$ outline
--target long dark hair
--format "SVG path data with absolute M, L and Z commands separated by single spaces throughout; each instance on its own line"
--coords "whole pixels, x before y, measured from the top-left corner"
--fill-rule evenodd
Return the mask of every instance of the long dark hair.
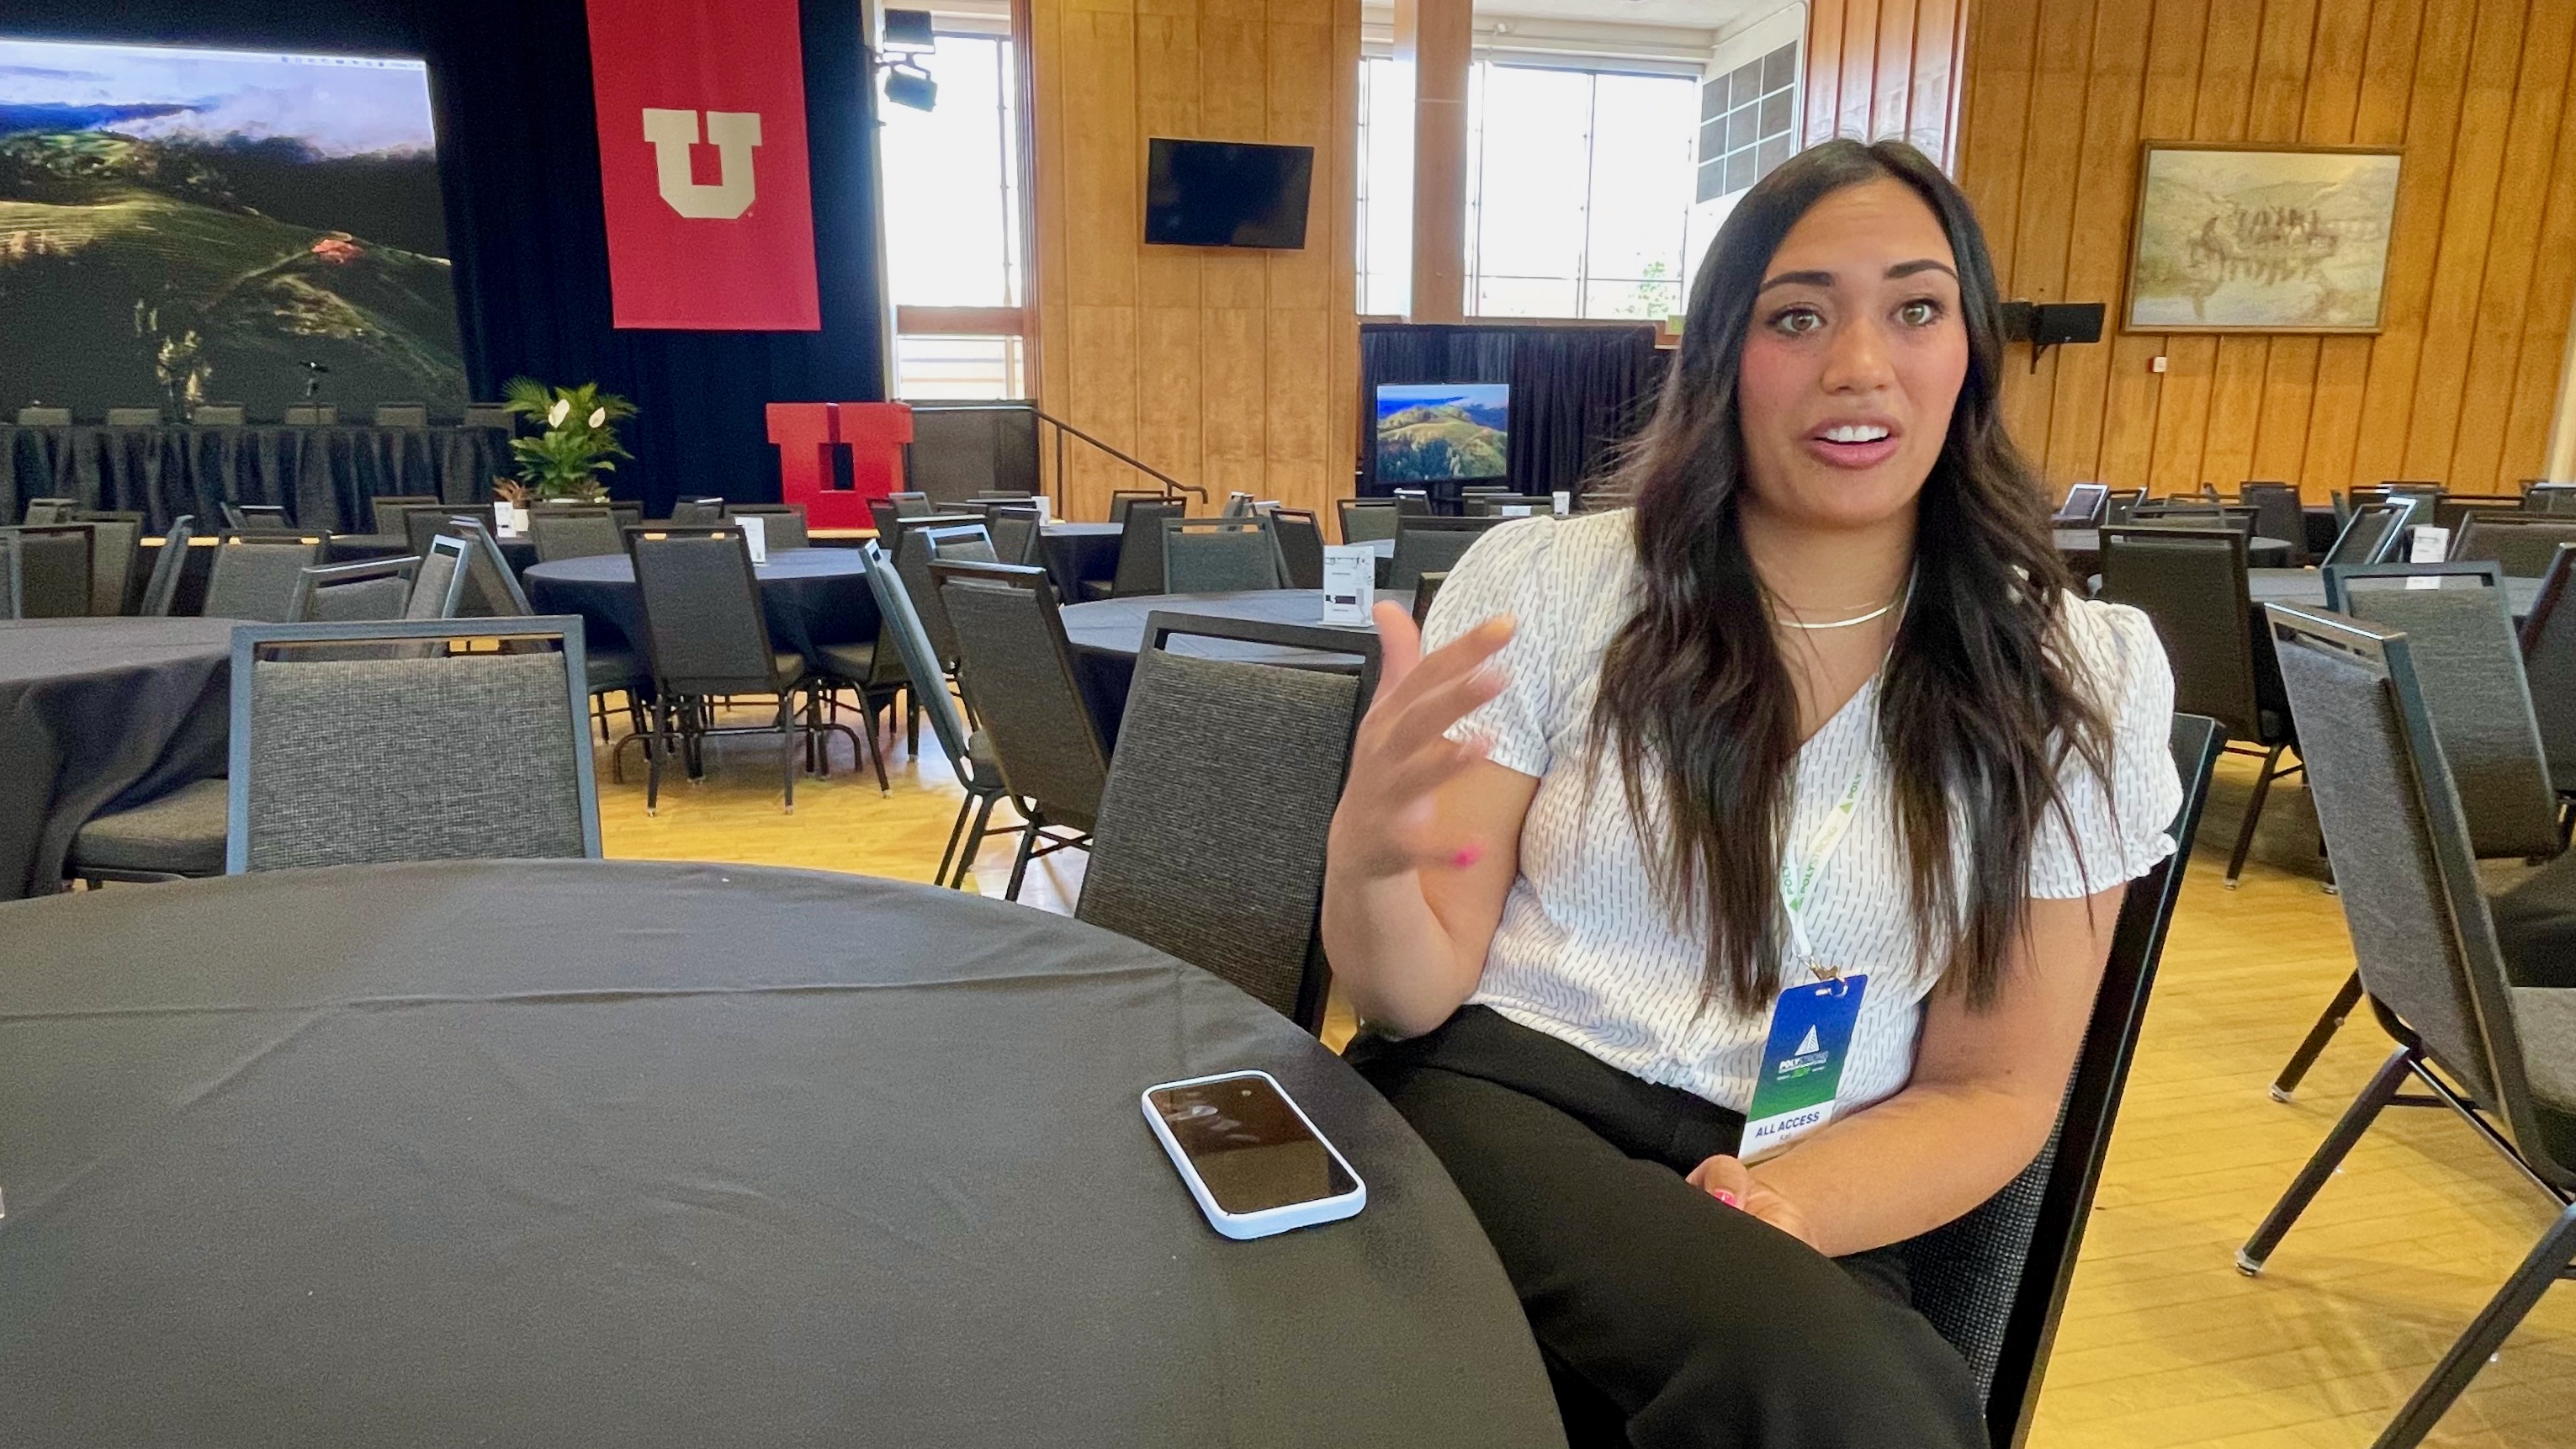
M 1741 542 L 1737 504 L 1747 481 L 1737 385 L 1743 345 L 1764 271 L 1791 226 L 1828 193 L 1884 177 L 1906 184 L 1929 206 L 1953 247 L 1970 358 L 1944 444 L 1919 497 L 1915 579 L 1881 683 L 1877 723 L 1909 866 L 1918 958 L 1941 959 L 1945 978 L 1979 1008 L 1996 999 L 2012 941 L 2026 929 L 2025 894 L 2035 834 L 2059 804 L 2057 776 L 2071 749 L 2106 779 L 2107 728 L 2051 639 L 2068 574 L 2055 552 L 2038 479 L 2010 442 L 1999 414 L 2000 317 L 1992 266 L 1972 208 L 1951 181 L 1909 144 L 1842 139 L 1802 152 L 1752 187 L 1720 230 L 1695 281 L 1681 350 L 1650 421 L 1624 455 L 1615 483 L 1633 502 L 1642 604 L 1608 646 L 1590 729 L 1595 747 L 1618 758 L 1632 818 L 1644 821 L 1655 796 L 1669 815 L 1669 836 L 1646 844 L 1661 894 L 1677 919 L 1707 926 L 1704 998 L 1758 1012 L 1780 987 L 1779 879 L 1799 737 L 1794 685 L 1773 639 L 1771 602 Z

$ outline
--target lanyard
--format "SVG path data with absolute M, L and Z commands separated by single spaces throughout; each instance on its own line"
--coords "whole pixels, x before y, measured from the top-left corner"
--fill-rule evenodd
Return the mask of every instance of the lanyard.
M 1806 907 L 1820 878 L 1850 831 L 1868 772 L 1868 760 L 1865 756 L 1817 834 L 1803 870 L 1792 860 L 1784 863 L 1780 894 L 1801 962 L 1821 978 L 1838 973 L 1816 967 L 1816 955 L 1803 919 Z

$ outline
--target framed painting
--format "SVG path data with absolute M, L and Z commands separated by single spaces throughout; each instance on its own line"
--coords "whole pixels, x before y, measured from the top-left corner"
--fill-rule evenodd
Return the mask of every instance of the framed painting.
M 2123 327 L 2132 332 L 2374 333 L 2381 327 L 2388 253 L 2398 192 L 2401 155 L 2396 149 L 2149 141 L 2144 144 Z

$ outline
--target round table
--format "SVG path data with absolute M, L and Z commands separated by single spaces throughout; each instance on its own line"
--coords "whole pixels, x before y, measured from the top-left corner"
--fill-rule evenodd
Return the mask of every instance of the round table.
M 865 576 L 864 556 L 847 548 L 775 549 L 754 569 L 774 648 L 815 658 L 820 645 L 873 641 L 877 634 L 880 616 Z M 623 648 L 642 654 L 644 635 L 643 609 L 630 558 L 622 553 L 544 562 L 525 569 L 524 583 L 538 613 L 574 613 L 585 618 L 587 641 L 592 649 Z
M 2266 603 L 2304 604 L 2322 609 L 2326 603 L 2323 573 L 2313 569 L 2248 569 L 2248 591 L 2252 602 L 2258 607 Z M 2528 616 L 2542 584 L 2540 579 L 2508 576 L 2503 581 L 2507 605 L 2517 623 Z
M 0 906 L 10 989 L 0 1013 L 1 1378 L 14 1443 L 712 1445 L 1563 1446 L 1542 1365 L 1496 1257 L 1436 1159 L 1362 1079 L 1289 1023 L 1203 971 L 1070 919 L 950 891 L 817 873 L 667 862 L 429 863 L 268 873 Z M 1275 1074 L 1349 1158 L 1370 1191 L 1358 1218 L 1244 1244 L 1208 1228 L 1141 1119 L 1139 1091 L 1162 1080 L 1256 1066 Z
M 71 838 L 89 818 L 225 772 L 229 728 L 229 652 L 234 620 L 183 617 L 66 619 L 0 623 L 0 901 L 56 891 Z
M 1375 625 L 1327 626 L 1322 623 L 1322 591 L 1287 589 L 1203 594 L 1140 595 L 1066 606 L 1060 613 L 1086 693 L 1099 713 L 1104 740 L 1114 744 L 1117 721 L 1131 686 L 1136 656 L 1144 646 L 1148 615 L 1158 611 L 1204 615 L 1269 623 L 1346 628 L 1373 634 Z M 1356 674 L 1360 665 L 1354 656 L 1201 637 L 1178 637 L 1173 642 L 1174 652 Z M 1379 588 L 1375 598 L 1410 607 L 1412 591 Z
M 1041 557 L 1062 600 L 1079 602 L 1084 596 L 1083 583 L 1114 580 L 1124 526 L 1108 522 L 1056 522 L 1040 527 Z
M 408 535 L 370 534 L 332 535 L 328 546 L 332 562 L 353 562 L 407 556 L 413 551 Z M 539 561 L 533 541 L 523 534 L 505 538 L 495 536 L 495 541 L 508 565 L 515 572 L 523 573 Z
M 2100 572 L 2100 530 L 2093 528 L 2057 528 L 2053 530 L 2055 547 L 2079 578 Z M 2249 565 L 2257 567 L 2283 566 L 2290 563 L 2293 545 L 2287 540 L 2256 536 L 2248 539 L 2247 553 Z M 2153 523 L 2140 523 L 2123 527 L 2154 528 Z

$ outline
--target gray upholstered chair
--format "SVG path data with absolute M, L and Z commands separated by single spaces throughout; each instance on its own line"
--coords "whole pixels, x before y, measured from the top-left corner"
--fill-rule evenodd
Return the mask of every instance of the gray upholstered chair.
M 2261 755 L 2262 762 L 2225 874 L 2226 887 L 2235 888 L 2273 783 L 2298 772 L 2299 765 L 2282 766 L 2283 753 L 2296 744 L 2293 722 L 2255 630 L 2248 591 L 2245 536 L 2234 529 L 2186 529 L 2156 525 L 2102 529 L 2102 599 L 2139 608 L 2150 620 L 2172 666 L 2177 711 L 2215 718 L 2227 735 L 2227 749 Z
M 2254 510 L 2254 532 L 2259 536 L 2283 540 L 2290 545 L 2291 566 L 2303 566 L 2308 562 L 2304 508 L 2298 486 L 2292 483 L 2260 480 L 2241 483 L 2239 495 L 2244 504 Z
M 290 621 L 299 623 L 381 621 L 405 618 L 414 587 L 414 572 L 422 560 L 409 556 L 344 564 L 307 567 L 299 571 L 288 613 Z
M 1317 590 L 1322 588 L 1323 540 L 1317 515 L 1312 510 L 1279 508 L 1269 514 L 1289 588 Z
M 1162 521 L 1163 593 L 1194 594 L 1267 590 L 1287 587 L 1285 564 L 1269 518 L 1246 515 L 1201 520 L 1167 515 Z
M 138 511 L 110 510 L 79 510 L 72 521 L 92 526 L 93 536 L 90 613 L 104 617 L 124 615 L 133 585 L 134 567 L 144 526 L 144 514 Z
M 801 549 L 811 545 L 805 508 L 798 504 L 765 504 L 731 503 L 726 508 L 727 518 L 758 517 L 763 520 L 765 548 L 770 550 Z
M 16 621 L 22 618 L 20 543 L 15 531 L 0 531 L 0 620 Z
M 164 532 L 161 547 L 157 550 L 138 607 L 141 616 L 166 617 L 172 612 L 195 534 L 193 514 L 175 517 Z
M 1225 519 L 1244 519 L 1254 516 L 1254 494 L 1242 491 L 1230 491 L 1219 516 Z
M 247 424 L 247 406 L 239 403 L 202 403 L 188 410 L 186 416 L 188 423 L 198 427 L 239 427 Z
M 2543 514 L 2567 515 L 2576 513 L 2576 484 L 2540 483 L 2529 487 L 2522 495 L 2522 505 L 2525 511 Z
M 1033 505 L 997 504 L 987 510 L 986 517 L 992 545 L 998 561 L 1020 565 L 1040 564 L 1042 520 Z
M 1412 611 L 1413 619 L 1417 630 L 1425 626 L 1437 596 L 1449 574 L 1444 571 L 1435 571 L 1422 574 L 1417 583 Z
M 1437 511 L 1427 489 L 1398 487 L 1392 490 L 1392 496 L 1400 518 L 1433 517 Z
M 162 426 L 167 420 L 167 415 L 159 404 L 147 405 L 111 406 L 104 410 L 104 425 L 114 428 L 145 428 Z
M 1138 502 L 1162 503 L 1175 501 L 1164 490 L 1141 490 L 1117 489 L 1111 493 L 1109 521 L 1123 527 L 1127 521 L 1128 510 Z
M 1234 984 L 1312 1032 L 1321 1025 L 1328 978 L 1319 931 L 1327 839 L 1349 761 L 1353 734 L 1376 686 L 1377 638 L 1367 632 L 1211 618 L 1158 611 L 1150 615 L 1097 817 L 1077 917 L 1188 961 Z M 1353 656 L 1356 669 L 1346 673 L 1182 655 L 1165 647 L 1174 636 L 1232 639 Z
M 804 656 L 774 649 L 745 537 L 739 527 L 719 526 L 693 529 L 639 530 L 628 541 L 642 608 L 649 664 L 656 696 L 645 744 L 648 760 L 647 813 L 657 813 L 662 760 L 676 748 L 684 754 L 692 778 L 703 774 L 703 740 L 714 734 L 776 733 L 780 736 L 784 810 L 792 814 L 800 745 L 813 757 L 823 735 L 836 732 L 850 737 L 854 758 L 869 748 L 846 726 L 822 721 L 811 700 L 800 716 L 798 693 L 817 689 Z M 713 723 L 715 700 L 745 696 L 775 696 L 775 719 L 767 726 L 722 726 Z
M 1047 572 L 1038 568 L 991 564 L 934 562 L 931 572 L 958 636 L 961 681 L 1010 793 L 1017 798 L 1025 822 L 1005 898 L 1017 899 L 1029 862 L 1061 849 L 1087 847 L 1108 772 L 1107 750 L 1073 663 Z
M 74 421 L 71 408 L 59 406 L 31 405 L 19 409 L 16 414 L 16 424 L 21 427 L 70 427 Z
M 1553 499 L 1549 496 L 1525 495 L 1509 493 L 1462 493 L 1461 503 L 1466 516 L 1477 517 L 1534 516 L 1553 514 Z M 1526 510 L 1526 513 L 1506 513 L 1514 509 Z
M 227 527 L 234 530 L 263 530 L 278 531 L 291 530 L 294 525 L 284 505 L 235 502 L 231 500 L 219 500 L 219 511 Z
M 401 616 L 409 620 L 456 618 L 469 571 L 472 544 L 464 538 L 444 535 L 431 540 L 429 552 L 421 557 L 413 575 L 412 586 Z M 590 664 L 589 651 L 585 648 L 585 662 Z
M 1087 580 L 1083 587 L 1090 598 L 1147 596 L 1166 593 L 1161 542 L 1164 519 L 1185 516 L 1186 505 L 1181 501 L 1157 497 L 1126 500 L 1122 517 L 1120 551 L 1111 581 Z
M 2576 543 L 2576 520 L 2526 514 L 2473 513 L 2467 517 L 2454 540 L 2449 556 L 2454 561 L 2497 561 L 2507 576 L 2529 578 L 2541 578 L 2561 544 Z
M 1497 517 L 1439 517 L 1401 516 L 1389 576 L 1390 588 L 1412 589 L 1423 572 L 1449 572 L 1487 530 L 1513 520 Z
M 581 619 L 562 616 L 505 621 L 482 627 L 437 620 L 243 627 L 234 634 L 226 872 L 399 861 L 504 858 L 599 858 L 600 840 L 589 741 L 582 702 Z M 506 649 L 447 651 L 440 643 L 485 638 Z M 393 646 L 394 658 L 347 658 L 352 647 Z
M 2389 503 L 2373 503 L 2354 508 L 2344 522 L 2333 545 L 2318 561 L 2320 565 L 2383 563 L 2395 557 L 2414 511 L 2413 499 Z
M 32 526 L 74 522 L 81 506 L 79 499 L 68 497 L 37 497 L 29 500 L 25 507 L 21 523 Z
M 1985 1402 L 1987 1423 L 1997 1446 L 2020 1445 L 2028 1434 L 2059 1312 L 2067 1295 L 2165 939 L 2192 852 L 2210 775 L 2223 738 L 2208 718 L 2178 713 L 2170 731 L 2170 749 L 2184 792 L 2171 832 L 2177 850 L 2128 888 L 2056 1130 L 2038 1158 L 1992 1199 L 1952 1223 L 1895 1246 L 1907 1263 L 1914 1305 L 1966 1359 Z
M 93 607 L 92 561 L 96 533 L 90 525 L 64 523 L 22 526 L 10 531 L 19 543 L 20 617 L 30 619 L 84 617 Z
M 387 536 L 399 536 L 405 540 L 407 552 L 425 557 L 431 540 L 449 529 L 451 521 L 467 516 L 469 511 L 440 505 L 402 505 L 391 513 L 380 510 L 378 520 L 393 525 L 386 530 Z
M 423 494 L 388 494 L 374 496 L 368 500 L 367 527 L 374 536 L 405 537 L 406 531 L 401 520 L 405 511 L 412 508 L 439 508 L 445 506 L 438 496 Z
M 606 506 L 573 510 L 540 510 L 531 513 L 529 532 L 539 560 L 545 562 L 584 557 L 614 555 L 624 552 L 622 529 L 612 512 Z
M 937 513 L 941 510 L 925 491 L 897 491 L 887 495 L 896 515 L 903 518 L 923 518 Z
M 2389 1105 L 2448 1106 L 2544 1193 L 2554 1222 L 2375 1442 L 2384 1449 L 2417 1446 L 2576 1254 L 2576 979 L 2564 959 L 2533 959 L 2508 947 L 2478 886 L 2470 827 L 2418 676 L 2411 639 L 2399 631 L 2327 612 L 2273 604 L 2268 611 L 2283 678 L 2302 720 L 2310 790 L 2334 858 L 2360 973 L 2372 1011 L 2397 1044 L 2237 1256 L 2241 1271 L 2258 1274 L 2355 1144 Z
M 2561 545 L 2544 575 L 2531 608 L 2520 627 L 2519 638 L 2528 689 L 2550 769 L 2552 785 L 2562 802 L 2576 800 L 2576 545 Z M 2567 814 L 2562 807 L 2561 840 L 2567 839 Z
M 901 586 L 908 592 L 942 670 L 938 681 L 924 682 L 924 688 L 935 688 L 957 667 L 958 649 L 955 630 L 940 599 L 932 573 L 934 562 L 1001 563 L 984 524 L 964 523 L 928 527 L 916 521 L 902 528 L 892 555 Z
M 1344 544 L 1392 540 L 1396 537 L 1401 516 L 1392 500 L 1362 499 L 1337 499 L 1341 539 Z
M 983 840 L 996 832 L 991 825 L 992 812 L 1008 792 L 988 741 L 974 730 L 955 699 L 944 687 L 915 692 L 918 706 L 930 719 L 933 733 L 965 792 L 934 879 L 940 885 L 963 890 Z M 940 662 L 908 587 L 880 546 L 872 542 L 862 549 L 868 581 L 883 623 L 879 646 L 896 650 L 910 678 L 943 679 Z
M 721 523 L 727 501 L 720 497 L 703 496 L 674 500 L 669 520 L 673 525 L 690 526 L 707 526 Z
M 322 544 L 318 537 L 255 538 L 229 534 L 220 540 L 208 579 L 202 614 L 207 617 L 284 623 L 292 618 L 299 574 L 319 561 Z
M 458 515 L 444 520 L 437 530 L 466 540 L 470 545 L 467 562 L 467 580 L 459 613 L 471 617 L 516 618 L 534 616 L 534 608 L 509 561 L 483 519 L 472 515 Z M 592 652 L 585 647 L 586 662 Z
M 229 782 L 221 777 L 190 782 L 138 804 L 91 818 L 76 834 L 66 855 L 65 876 L 96 887 L 108 881 L 147 883 L 222 875 L 226 870 Z
M 426 404 L 414 402 L 382 403 L 376 406 L 373 413 L 374 425 L 381 428 L 426 428 L 429 424 L 429 410 Z

